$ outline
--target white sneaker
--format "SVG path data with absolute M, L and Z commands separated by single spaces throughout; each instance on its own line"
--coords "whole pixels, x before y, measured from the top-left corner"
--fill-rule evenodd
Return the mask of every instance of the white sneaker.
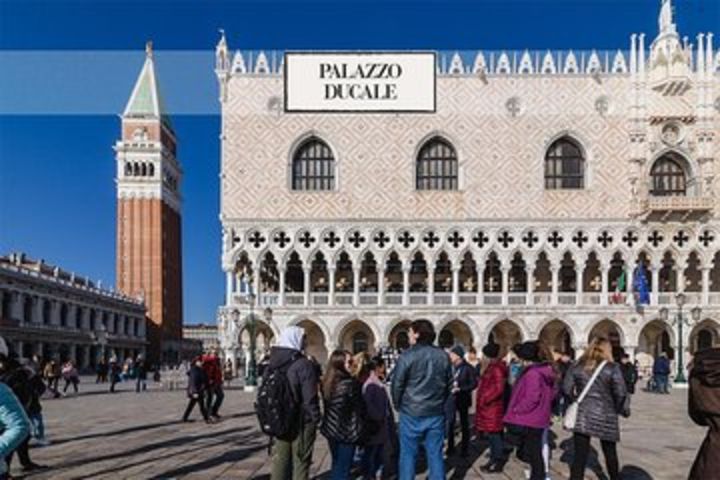
M 531 476 L 531 471 L 529 469 L 525 469 L 523 470 L 524 474 L 526 480 L 529 480 Z

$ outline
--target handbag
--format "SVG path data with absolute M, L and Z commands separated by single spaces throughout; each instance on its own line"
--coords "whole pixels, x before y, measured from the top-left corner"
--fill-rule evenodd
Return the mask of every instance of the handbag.
M 580 395 L 568 408 L 563 419 L 563 426 L 565 430 L 573 430 L 576 424 L 579 405 L 582 402 L 604 366 L 608 362 L 604 360 L 598 365 L 589 381 L 585 386 Z

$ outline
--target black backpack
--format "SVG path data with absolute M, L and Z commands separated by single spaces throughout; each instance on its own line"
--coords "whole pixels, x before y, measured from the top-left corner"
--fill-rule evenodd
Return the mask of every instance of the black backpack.
M 266 435 L 287 441 L 293 441 L 299 433 L 299 424 L 298 420 L 301 413 L 301 405 L 293 394 L 287 374 L 289 368 L 301 355 L 297 353 L 285 363 L 275 368 L 266 367 L 262 382 L 258 392 L 255 404 L 255 409 L 261 429 Z

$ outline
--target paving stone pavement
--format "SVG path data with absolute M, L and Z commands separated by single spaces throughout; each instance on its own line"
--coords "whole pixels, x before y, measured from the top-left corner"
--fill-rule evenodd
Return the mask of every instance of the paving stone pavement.
M 150 391 L 136 395 L 130 384 L 121 384 L 119 394 L 106 394 L 106 386 L 97 386 L 88 379 L 83 379 L 81 395 L 43 401 L 47 433 L 53 445 L 30 450 L 34 461 L 52 466 L 50 470 L 24 476 L 29 479 L 250 479 L 269 480 L 269 464 L 265 437 L 259 432 L 252 409 L 252 395 L 237 389 L 228 389 L 222 411 L 224 419 L 216 425 L 207 425 L 200 421 L 185 424 L 178 422 L 187 401 L 183 391 L 162 391 L 157 385 L 150 385 Z M 686 413 L 687 391 L 677 390 L 670 395 L 656 395 L 640 392 L 634 397 L 632 418 L 622 421 L 622 440 L 619 450 L 624 480 L 678 480 L 685 479 L 705 432 L 691 423 Z M 448 478 L 459 479 L 524 480 L 523 465 L 516 460 L 511 461 L 502 475 L 480 474 L 479 467 L 485 460 L 485 444 L 474 442 L 472 454 L 467 462 L 452 460 L 448 462 Z M 568 479 L 568 435 L 556 427 L 554 431 L 558 434 L 551 464 L 552 479 Z M 330 461 L 326 442 L 319 436 L 314 455 L 313 478 L 326 479 Z M 588 468 L 586 479 L 605 479 Z M 23 479 L 15 461 L 15 477 Z M 592 447 L 599 452 L 599 445 L 595 440 Z M 193 414 L 199 421 L 199 411 Z M 427 478 L 422 472 L 417 478 Z

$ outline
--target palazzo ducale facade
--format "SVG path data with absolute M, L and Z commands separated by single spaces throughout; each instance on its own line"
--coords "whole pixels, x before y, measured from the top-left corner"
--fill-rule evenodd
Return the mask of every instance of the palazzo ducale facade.
M 669 1 L 662 3 L 656 39 L 647 42 L 644 34 L 631 34 L 629 51 L 436 52 L 436 110 L 431 113 L 300 113 L 283 110 L 283 52 L 230 51 L 224 34 L 215 52 L 222 118 L 221 186 L 222 266 L 226 276 L 226 297 L 218 312 L 219 341 L 228 358 L 240 358 L 248 344 L 246 324 L 251 314 L 258 324 L 258 350 L 266 349 L 284 326 L 302 325 L 308 334 L 309 352 L 322 360 L 336 347 L 357 350 L 406 347 L 408 321 L 425 317 L 435 324 L 441 343 L 480 347 L 490 339 L 505 348 L 523 339 L 542 338 L 556 348 L 582 350 L 594 334 L 606 335 L 638 359 L 676 350 L 678 339 L 672 323 L 679 291 L 686 295 L 685 316 L 694 320 L 684 333 L 684 355 L 720 342 L 720 143 L 720 53 L 713 45 L 713 33 L 699 34 L 694 45 L 679 37 Z M 639 303 L 632 281 L 640 274 L 645 276 L 651 298 Z

